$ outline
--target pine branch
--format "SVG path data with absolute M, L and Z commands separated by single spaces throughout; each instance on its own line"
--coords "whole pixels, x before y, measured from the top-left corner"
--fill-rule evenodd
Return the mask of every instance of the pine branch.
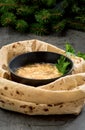
M 55 6 L 56 4 L 56 0 L 41 0 L 42 4 L 45 6 L 50 8 Z
M 28 27 L 29 27 L 27 22 L 23 20 L 17 20 L 16 25 L 16 27 L 15 27 L 17 31 L 22 32 L 27 32 L 28 31 Z
M 17 6 L 17 2 L 16 4 L 15 0 L 5 0 L 7 1 L 4 0 L 0 0 L 0 12 L 3 13 L 14 10 Z
M 17 12 L 15 13 L 19 16 L 26 17 L 28 16 L 28 17 L 34 13 L 34 7 L 30 7 L 25 5 L 20 6 L 18 9 L 17 7 Z
M 1 22 L 2 26 L 12 26 L 10 25 L 14 26 L 16 22 L 16 17 L 13 13 L 8 12 L 4 13 L 1 17 Z
M 85 24 L 82 23 L 74 20 L 69 20 L 68 23 L 68 27 L 73 29 L 82 30 L 80 31 L 85 31 Z
M 52 21 L 50 22 L 55 21 L 57 21 L 55 20 L 60 21 L 63 16 L 63 12 L 58 10 L 59 9 L 52 9 L 51 11 L 50 9 L 50 13 L 51 17 L 50 15 Z
M 38 35 L 44 35 L 48 34 L 48 31 L 45 25 L 38 23 L 33 23 L 32 25 L 31 23 L 30 32 L 33 33 L 34 33 Z
M 37 33 L 35 34 L 41 35 L 50 34 L 50 32 L 61 33 L 66 29 L 66 27 L 75 29 L 85 31 L 85 9 L 84 4 L 85 6 L 85 0 L 79 0 L 81 1 L 75 0 L 0 0 L 0 25 L 3 26 L 10 26 L 14 28 L 19 31 L 23 32 L 28 31 L 29 33 L 29 26 L 32 33 Z
M 54 32 L 61 33 L 64 29 L 66 25 L 66 20 L 62 20 L 62 21 L 57 23 L 55 22 L 52 26 Z
M 40 24 L 44 24 L 49 22 L 50 18 L 50 12 L 48 10 L 45 9 L 41 10 L 41 11 L 36 13 L 35 16 L 36 21 L 40 23 Z

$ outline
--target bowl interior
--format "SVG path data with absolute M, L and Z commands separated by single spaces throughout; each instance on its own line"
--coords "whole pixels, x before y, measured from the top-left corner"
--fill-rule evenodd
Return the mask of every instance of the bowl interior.
M 29 85 L 35 86 L 44 85 L 49 83 L 61 77 L 61 76 L 57 78 L 45 79 L 32 79 L 19 76 L 15 73 L 18 68 L 19 70 L 19 68 L 24 66 L 28 64 L 41 63 L 49 63 L 56 64 L 61 55 L 61 54 L 56 53 L 52 52 L 40 51 L 36 51 L 38 52 L 30 52 L 19 55 L 12 59 L 9 64 L 9 69 L 11 73 L 12 80 L 16 81 L 17 82 Z M 67 69 L 68 71 L 62 76 L 64 76 L 71 73 L 73 66 L 73 62 L 67 57 L 66 56 L 66 61 L 69 61 L 70 64 L 69 64 Z

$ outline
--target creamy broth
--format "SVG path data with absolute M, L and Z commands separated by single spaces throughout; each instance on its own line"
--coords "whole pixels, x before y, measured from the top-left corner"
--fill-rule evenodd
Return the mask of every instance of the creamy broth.
M 34 63 L 36 64 L 32 64 L 24 66 L 18 69 L 17 68 L 16 74 L 22 77 L 33 79 L 46 79 L 55 78 L 60 76 L 63 74 L 60 73 L 55 65 L 48 63 Z

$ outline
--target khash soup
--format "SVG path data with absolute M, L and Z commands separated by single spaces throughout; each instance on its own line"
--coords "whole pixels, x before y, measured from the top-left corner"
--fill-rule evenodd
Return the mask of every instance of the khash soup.
M 47 79 L 56 78 L 62 75 L 62 73 L 60 73 L 56 66 L 54 64 L 48 63 L 35 63 L 33 64 L 29 64 L 19 68 L 16 70 L 16 74 L 19 76 L 31 79 Z

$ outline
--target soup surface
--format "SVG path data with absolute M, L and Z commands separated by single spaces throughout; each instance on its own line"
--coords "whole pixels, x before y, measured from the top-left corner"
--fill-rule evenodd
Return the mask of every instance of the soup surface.
M 18 69 L 17 68 L 16 74 L 22 77 L 33 79 L 47 79 L 54 78 L 58 77 L 62 75 L 58 70 L 57 68 L 54 64 L 46 63 L 37 63 L 33 64 L 30 64 L 22 67 Z

